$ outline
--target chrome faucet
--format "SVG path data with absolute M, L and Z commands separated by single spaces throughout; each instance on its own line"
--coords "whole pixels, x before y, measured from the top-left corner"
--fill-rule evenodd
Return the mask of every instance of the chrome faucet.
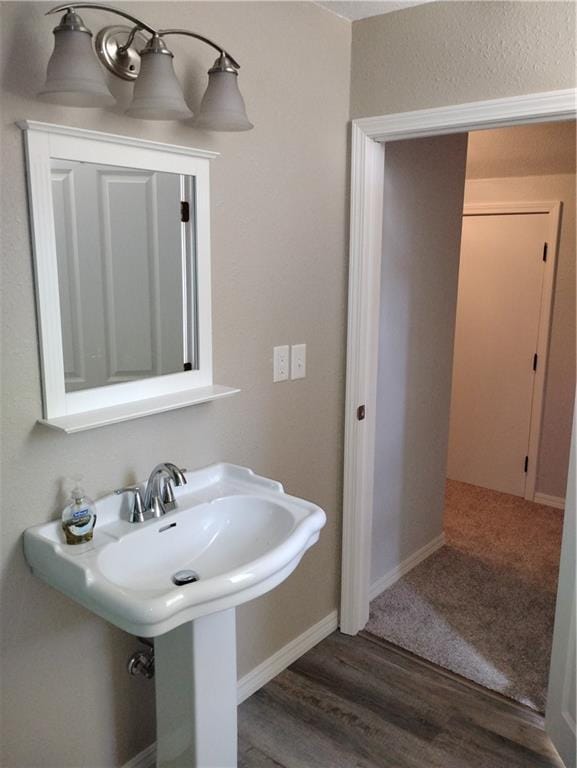
M 153 518 L 157 518 L 176 508 L 176 502 L 172 485 L 181 486 L 187 483 L 183 470 L 179 469 L 175 464 L 168 462 L 162 462 L 153 469 L 149 477 L 144 494 L 144 512 L 150 512 Z
M 158 518 L 170 511 L 176 509 L 176 501 L 172 485 L 181 486 L 187 483 L 184 470 L 179 469 L 174 463 L 164 462 L 157 465 L 150 474 L 144 493 L 144 499 L 142 498 L 141 489 L 137 486 L 132 486 L 116 490 L 115 493 L 119 495 L 129 492 L 134 494 L 133 507 L 128 520 L 132 523 L 139 523 L 144 522 L 146 513 L 150 513 L 152 518 Z

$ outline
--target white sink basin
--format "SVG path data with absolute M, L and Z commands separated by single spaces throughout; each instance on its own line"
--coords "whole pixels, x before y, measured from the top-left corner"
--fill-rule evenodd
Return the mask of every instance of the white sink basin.
M 195 604 L 203 601 L 209 590 L 214 591 L 217 578 L 222 579 L 221 587 L 237 592 L 255 573 L 257 567 L 264 573 L 269 564 L 261 561 L 267 555 L 275 561 L 279 554 L 271 552 L 285 543 L 296 527 L 297 519 L 286 506 L 264 497 L 235 495 L 218 499 L 170 516 L 143 530 L 137 531 L 102 549 L 97 560 L 98 569 L 110 582 L 137 592 L 174 592 L 172 578 L 175 570 L 194 569 L 202 579 L 193 590 L 187 590 Z M 269 567 L 275 569 L 272 560 Z
M 285 494 L 280 484 L 255 475 L 251 470 L 226 464 L 218 464 L 199 471 L 186 473 L 187 485 L 175 489 L 178 509 L 160 518 L 137 524 L 128 523 L 127 502 L 113 495 L 97 501 L 97 522 L 93 543 L 73 546 L 66 545 L 59 520 L 28 529 L 23 537 L 26 557 L 35 575 L 123 630 L 138 636 L 155 637 L 201 616 L 232 608 L 267 592 L 284 580 L 295 568 L 306 550 L 316 542 L 326 519 L 324 512 L 312 503 Z M 199 581 L 181 586 L 174 585 L 172 578 L 176 571 L 190 569 L 199 573 Z

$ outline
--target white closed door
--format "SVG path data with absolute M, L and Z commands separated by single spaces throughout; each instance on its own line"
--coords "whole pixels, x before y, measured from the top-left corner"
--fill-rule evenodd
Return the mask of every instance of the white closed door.
M 534 363 L 538 339 L 540 310 L 545 270 L 543 255 L 549 224 L 547 213 L 464 215 L 463 220 L 456 323 L 447 475 L 452 479 L 520 496 L 525 494 L 532 402 L 535 376 Z

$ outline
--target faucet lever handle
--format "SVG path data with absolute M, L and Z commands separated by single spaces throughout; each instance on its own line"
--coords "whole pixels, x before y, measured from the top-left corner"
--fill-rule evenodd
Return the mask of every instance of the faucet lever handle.
M 127 487 L 115 490 L 115 495 L 121 495 L 130 492 L 134 494 L 134 498 L 133 507 L 129 519 L 129 523 L 139 523 L 144 522 L 144 507 L 141 490 L 138 486 L 129 486 Z
M 159 495 L 153 495 L 151 499 L 151 505 L 150 510 L 152 514 L 152 518 L 159 518 L 166 514 L 166 509 L 162 500 Z
M 167 510 L 168 509 L 174 509 L 176 506 L 176 501 L 172 485 L 172 481 L 168 478 L 166 478 L 163 487 L 162 496 L 162 500 Z

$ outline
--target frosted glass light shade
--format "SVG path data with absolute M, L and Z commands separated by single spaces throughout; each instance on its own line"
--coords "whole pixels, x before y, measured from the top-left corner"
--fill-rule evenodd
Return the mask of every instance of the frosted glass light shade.
M 47 68 L 47 79 L 38 97 L 44 101 L 73 107 L 103 107 L 115 104 L 115 100 L 107 88 L 103 73 L 92 49 L 90 32 L 68 29 L 56 29 L 54 33 L 55 39 L 55 46 Z
M 191 118 L 193 115 L 186 103 L 180 86 L 175 74 L 172 61 L 172 55 L 165 52 L 142 52 L 140 71 L 134 87 L 134 94 L 132 103 L 125 113 L 131 117 L 150 120 L 174 120 Z
M 202 100 L 195 126 L 202 129 L 217 131 L 246 131 L 254 127 L 247 117 L 245 103 L 238 87 L 238 75 L 234 72 L 223 70 L 209 71 L 209 82 Z

